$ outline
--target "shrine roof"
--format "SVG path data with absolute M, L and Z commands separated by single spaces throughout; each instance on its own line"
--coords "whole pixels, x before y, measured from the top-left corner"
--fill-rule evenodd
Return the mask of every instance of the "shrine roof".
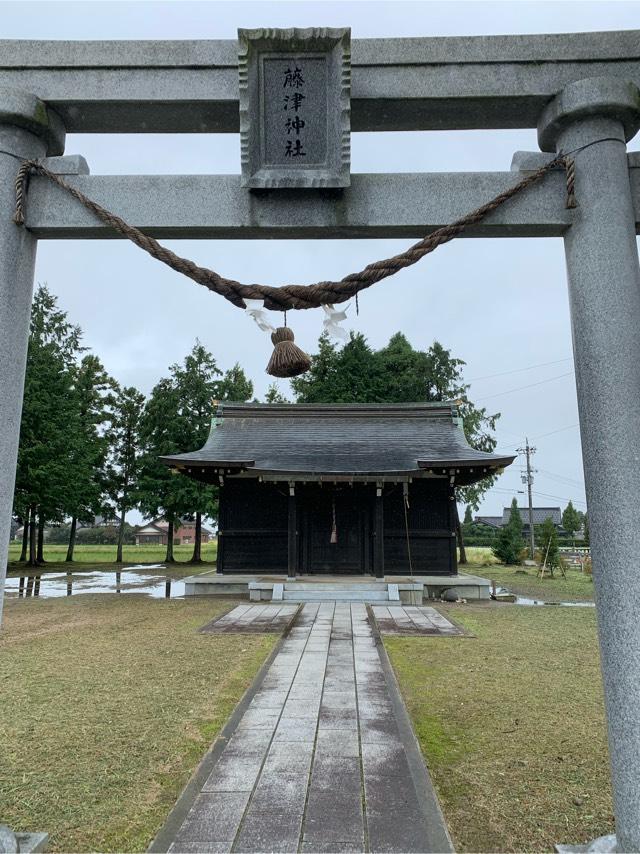
M 198 479 L 210 480 L 213 472 L 246 472 L 256 476 L 290 473 L 296 480 L 302 475 L 389 475 L 450 474 L 453 467 L 463 475 L 456 481 L 470 483 L 511 463 L 516 456 L 496 455 L 473 449 L 466 441 L 455 405 L 451 403 L 363 404 L 290 404 L 226 403 L 219 406 L 206 443 L 199 451 L 160 457 L 164 463 Z

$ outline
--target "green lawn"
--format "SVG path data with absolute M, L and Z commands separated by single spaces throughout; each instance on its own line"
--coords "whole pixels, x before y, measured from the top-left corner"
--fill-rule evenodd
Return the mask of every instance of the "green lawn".
M 470 572 L 472 567 L 482 567 L 500 563 L 495 556 L 494 556 L 490 547 L 470 547 L 465 548 L 468 564 L 466 566 Z M 466 569 L 463 565 L 462 570 Z
M 86 545 L 76 546 L 73 564 L 66 564 L 65 569 L 70 567 L 77 572 L 98 566 L 103 572 L 112 569 L 122 569 L 123 565 L 115 564 L 116 546 Z M 193 551 L 193 545 L 180 545 L 173 548 L 176 561 L 184 564 L 183 570 L 174 564 L 169 566 L 173 575 L 192 574 L 196 571 L 207 571 L 214 568 L 217 554 L 217 541 L 202 545 L 202 558 L 205 564 L 189 564 Z M 134 565 L 148 563 L 164 563 L 165 547 L 152 545 L 131 546 L 124 546 L 123 553 L 124 564 Z M 44 556 L 47 563 L 57 564 L 65 561 L 67 549 L 65 545 L 45 545 Z M 9 571 L 18 571 L 25 566 L 18 561 L 21 549 L 20 544 L 12 543 L 9 549 Z M 52 569 L 59 573 L 61 568 L 55 565 Z
M 0 717 L 0 817 L 15 830 L 45 830 L 51 834 L 50 851 L 144 851 L 163 822 L 187 780 L 277 640 L 274 635 L 202 635 L 196 630 L 218 614 L 237 605 L 236 601 L 204 599 L 170 600 L 103 594 L 50 600 L 8 600 L 5 606 L 5 625 L 0 635 L 0 683 L 2 687 L 2 713 Z
M 463 606 L 443 606 L 443 611 L 464 625 L 475 637 L 447 638 L 385 638 L 385 643 L 401 686 L 422 749 L 427 760 L 457 851 L 552 851 L 554 843 L 586 841 L 614 830 L 594 611 L 590 609 L 531 608 L 489 603 Z
M 574 569 L 567 569 L 565 579 L 557 570 L 553 578 L 546 576 L 542 578 L 536 577 L 536 570 L 532 568 L 524 569 L 520 567 L 495 565 L 488 568 L 482 574 L 486 577 L 496 581 L 497 586 L 502 586 L 519 595 L 551 603 L 565 601 L 593 601 L 594 595 L 594 589 L 592 577 Z
M 553 578 L 547 575 L 541 579 L 536 577 L 536 569 L 513 566 L 502 566 L 493 556 L 490 548 L 480 547 L 469 547 L 467 551 L 468 563 L 459 567 L 460 572 L 479 575 L 496 581 L 497 586 L 502 586 L 519 595 L 551 603 L 565 601 L 594 601 L 592 577 L 574 569 L 566 569 L 566 579 L 557 570 Z

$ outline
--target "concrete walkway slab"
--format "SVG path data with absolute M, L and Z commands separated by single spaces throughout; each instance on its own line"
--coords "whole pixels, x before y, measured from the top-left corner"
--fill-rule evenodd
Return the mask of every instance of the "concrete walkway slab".
M 452 623 L 434 608 L 429 606 L 391 605 L 386 606 L 372 605 L 371 609 L 378 628 L 382 634 L 401 635 L 426 635 L 447 636 L 464 635 L 463 631 Z
M 208 623 L 199 630 L 204 633 L 266 633 L 283 633 L 294 620 L 299 606 L 295 604 L 281 604 L 256 605 L 246 604 L 238 606 L 228 613 Z
M 452 850 L 450 841 L 417 744 L 402 712 L 402 701 L 364 602 L 314 602 L 303 605 L 259 687 L 183 819 L 173 831 L 169 852 L 428 852 Z M 241 606 L 217 622 L 222 631 L 241 630 L 250 625 L 270 626 L 281 614 L 285 605 Z M 393 606 L 381 616 L 393 620 L 395 625 L 417 627 L 430 616 Z

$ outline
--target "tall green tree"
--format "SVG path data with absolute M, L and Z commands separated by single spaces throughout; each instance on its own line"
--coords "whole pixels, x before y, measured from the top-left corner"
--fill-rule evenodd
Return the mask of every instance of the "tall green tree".
M 224 400 L 234 402 L 242 402 L 250 400 L 253 394 L 254 389 L 253 384 L 247 377 L 243 370 L 237 362 L 233 367 L 225 372 L 221 379 L 215 383 L 216 396 L 220 400 Z M 212 362 L 214 358 L 208 354 Z
M 221 373 L 212 355 L 197 341 L 184 363 L 171 365 L 170 376 L 159 381 L 154 388 L 145 406 L 141 427 L 144 453 L 140 484 L 140 506 L 144 513 L 163 516 L 168 524 L 167 562 L 174 562 L 173 547 L 175 529 L 181 518 L 196 518 L 196 532 L 193 561 L 201 560 L 200 548 L 202 515 L 217 515 L 217 489 L 185 477 L 176 476 L 157 459 L 162 456 L 192 451 L 205 443 L 210 428 L 213 411 L 213 399 L 226 395 L 251 395 L 253 388 L 238 365 L 220 379 Z
M 139 479 L 142 463 L 141 419 L 145 400 L 144 395 L 133 387 L 120 388 L 116 386 L 112 397 L 109 427 L 106 434 L 108 449 L 104 487 L 108 499 L 119 517 L 116 562 L 121 563 L 123 556 L 123 543 L 127 531 L 126 513 L 139 503 Z
M 183 365 L 174 364 L 170 369 L 171 379 L 178 395 L 179 407 L 177 427 L 180 435 L 179 441 L 183 451 L 199 449 L 205 444 L 214 414 L 213 399 L 246 400 L 253 392 L 253 386 L 237 363 L 219 379 L 221 373 L 212 354 L 197 340 L 191 352 L 187 355 Z M 202 516 L 217 516 L 218 503 L 217 499 L 218 491 L 216 487 L 186 478 L 180 478 L 183 497 L 187 506 L 186 517 L 195 519 L 194 549 L 191 561 L 197 563 L 201 562 Z
M 523 529 L 523 523 L 515 497 L 512 501 L 509 519 L 506 525 L 500 530 L 492 547 L 493 554 L 503 563 L 509 565 L 519 564 L 525 545 L 522 533 Z
M 43 535 L 46 522 L 61 522 L 73 504 L 74 484 L 82 439 L 79 412 L 75 395 L 75 376 L 77 360 L 82 351 L 80 329 L 69 322 L 66 313 L 59 308 L 55 297 L 44 284 L 36 290 L 32 306 L 16 483 L 15 504 L 24 519 L 28 509 L 29 529 L 29 564 L 43 563 Z
M 574 507 L 571 500 L 570 500 L 562 514 L 562 526 L 572 539 L 575 540 L 575 534 L 581 526 L 582 522 L 581 515 Z
M 76 369 L 73 396 L 73 401 L 77 409 L 79 431 L 70 476 L 69 512 L 71 520 L 66 561 L 73 562 L 78 520 L 91 523 L 104 506 L 106 481 L 106 467 L 108 451 L 108 433 L 106 425 L 110 415 L 115 381 L 108 375 L 99 359 L 95 355 L 86 354 Z
M 367 343 L 363 335 L 351 333 L 350 340 L 340 350 L 324 332 L 318 341 L 318 353 L 312 356 L 312 363 L 309 372 L 291 380 L 291 385 L 298 403 L 340 403 L 379 402 L 385 398 L 380 381 L 380 369 L 374 353 Z
M 165 561 L 169 563 L 175 562 L 173 550 L 175 527 L 182 515 L 189 511 L 189 503 L 185 495 L 188 491 L 187 478 L 175 476 L 158 458 L 162 455 L 171 455 L 189 450 L 181 432 L 180 405 L 179 397 L 174 384 L 170 378 L 162 378 L 154 387 L 145 405 L 140 424 L 142 453 L 138 495 L 140 508 L 143 513 L 153 516 L 162 515 L 168 524 L 167 545 Z
M 284 403 L 288 403 L 290 402 L 280 390 L 275 382 L 272 382 L 268 388 L 265 397 L 265 402 L 271 404 Z

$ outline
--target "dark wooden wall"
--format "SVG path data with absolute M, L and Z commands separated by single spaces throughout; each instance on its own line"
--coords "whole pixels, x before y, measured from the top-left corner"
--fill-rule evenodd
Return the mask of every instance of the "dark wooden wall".
M 217 567 L 219 572 L 242 573 L 287 573 L 288 501 L 288 488 L 283 484 L 260 483 L 256 480 L 227 479 L 219 494 L 219 528 L 222 533 L 219 537 Z
M 370 483 L 334 487 L 330 484 L 296 484 L 297 535 L 297 563 L 300 573 L 374 574 L 375 503 L 376 484 Z M 382 498 L 383 512 L 384 575 L 409 575 L 409 549 L 414 574 L 451 575 L 457 572 L 453 494 L 447 480 L 423 479 L 409 484 L 409 505 L 407 512 L 409 548 L 407 542 L 402 484 L 385 485 Z M 235 479 L 229 478 L 220 491 L 218 571 L 229 573 L 288 573 L 288 486 L 284 484 L 259 483 L 256 479 Z M 334 495 L 338 544 L 330 544 Z
M 455 531 L 454 502 L 451 498 L 452 491 L 447 480 L 426 479 L 413 481 L 409 486 L 409 504 L 405 519 L 403 485 L 387 486 L 384 491 L 384 570 L 387 575 L 409 575 L 409 550 L 414 574 L 444 575 L 457 573 L 456 538 L 451 534 Z M 407 522 L 409 533 L 409 544 L 407 544 Z

